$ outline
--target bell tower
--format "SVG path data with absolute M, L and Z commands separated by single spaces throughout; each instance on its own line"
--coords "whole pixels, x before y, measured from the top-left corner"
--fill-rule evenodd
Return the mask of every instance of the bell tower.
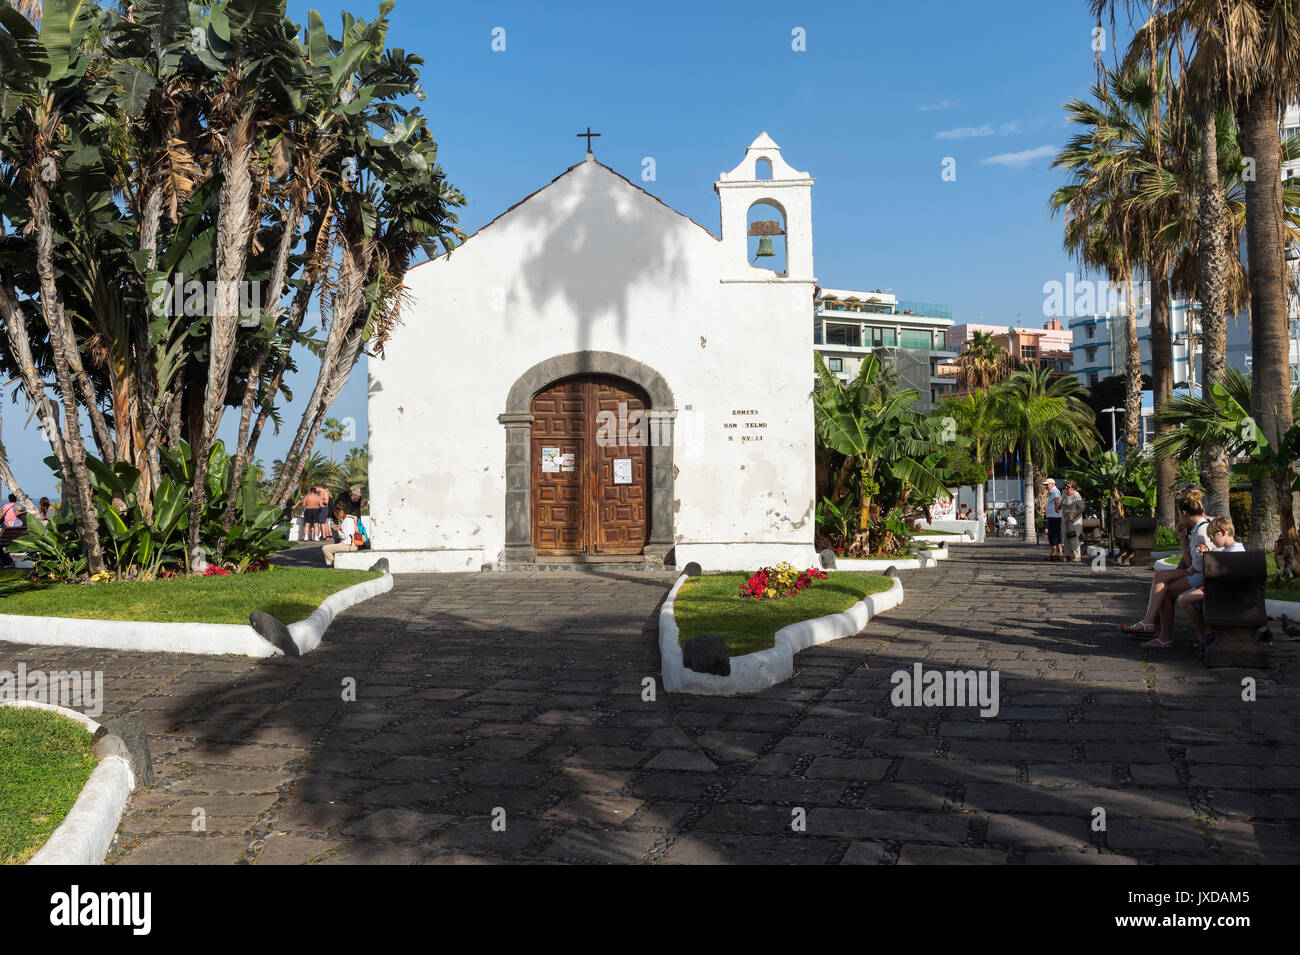
M 747 148 L 744 159 L 731 172 L 723 172 L 714 186 L 720 201 L 722 240 L 725 258 L 724 281 L 796 282 L 814 282 L 812 239 L 811 192 L 815 180 L 808 173 L 795 170 L 782 158 L 780 148 L 764 131 Z M 776 257 L 776 245 L 784 244 L 784 271 L 775 271 L 762 264 Z M 757 239 L 755 252 L 750 252 L 750 237 Z

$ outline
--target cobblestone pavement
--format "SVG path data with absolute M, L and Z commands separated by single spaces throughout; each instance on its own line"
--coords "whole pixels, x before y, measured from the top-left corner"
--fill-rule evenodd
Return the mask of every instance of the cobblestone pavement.
M 753 698 L 670 697 L 642 701 L 643 679 L 659 677 L 654 620 L 669 578 L 648 575 L 480 574 L 399 577 L 395 591 L 353 609 L 335 622 L 322 649 L 302 659 L 258 660 L 0 646 L 0 668 L 104 669 L 107 715 L 137 716 L 150 732 L 159 783 L 134 795 L 110 863 L 454 863 L 512 861 L 707 863 L 1292 863 L 1300 861 L 1300 643 L 1276 640 L 1271 671 L 1204 670 L 1187 648 L 1145 652 L 1116 628 L 1140 614 L 1150 573 L 1044 563 L 1044 548 L 994 543 L 953 550 L 937 570 L 905 573 L 906 602 L 853 637 L 799 654 L 795 679 Z M 919 662 L 933 669 L 994 668 L 1000 675 L 1001 712 L 890 705 L 891 674 Z M 1257 701 L 1242 701 L 1245 676 L 1257 679 Z M 356 680 L 356 702 L 341 699 L 348 679 Z M 1092 829 L 1097 808 L 1105 810 L 1105 832 Z

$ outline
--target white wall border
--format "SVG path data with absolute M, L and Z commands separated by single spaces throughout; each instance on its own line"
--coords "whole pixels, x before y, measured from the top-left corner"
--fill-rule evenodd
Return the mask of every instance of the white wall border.
M 674 610 L 676 596 L 689 577 L 683 573 L 675 583 L 664 600 L 659 617 L 659 640 L 663 683 L 666 691 L 703 695 L 731 696 L 756 693 L 789 679 L 793 674 L 793 660 L 796 653 L 809 647 L 859 633 L 873 617 L 902 603 L 904 594 L 901 582 L 895 577 L 890 590 L 867 596 L 843 612 L 794 623 L 776 631 L 772 648 L 730 658 L 730 676 L 699 673 L 685 667 Z
M 111 845 L 129 796 L 135 787 L 135 779 L 125 745 L 118 737 L 108 734 L 94 745 L 99 762 L 63 821 L 29 861 L 28 865 L 101 865 Z M 100 728 L 99 724 L 75 710 L 35 701 L 0 700 L 0 706 L 19 708 L 37 708 L 58 713 L 83 725 L 93 736 Z
M 214 655 L 239 655 L 264 658 L 282 653 L 249 625 L 121 621 L 0 614 L 0 641 L 52 646 L 81 646 L 108 649 Z M 337 614 L 358 603 L 391 590 L 394 584 L 392 575 L 386 572 L 381 577 L 356 584 L 328 596 L 321 605 L 306 618 L 289 625 L 288 630 L 301 654 L 319 647 L 324 632 Z
M 918 534 L 912 538 L 912 543 L 935 543 L 948 544 L 955 543 L 962 544 L 977 543 L 973 539 L 965 533 L 945 533 L 943 534 Z
M 834 570 L 860 572 L 883 572 L 892 567 L 899 571 L 907 570 L 928 569 L 937 566 L 937 561 L 946 559 L 950 556 L 947 543 L 937 549 L 923 549 L 910 558 L 837 558 Z
M 1285 615 L 1290 619 L 1300 622 L 1300 602 L 1270 599 L 1266 599 L 1266 614 L 1270 617 L 1280 617 Z

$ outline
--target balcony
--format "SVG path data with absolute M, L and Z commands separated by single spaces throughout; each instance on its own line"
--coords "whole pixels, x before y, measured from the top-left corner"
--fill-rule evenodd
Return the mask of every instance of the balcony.
M 816 300 L 815 307 L 818 312 L 850 312 L 864 314 L 881 314 L 890 315 L 895 314 L 894 308 L 890 303 L 833 299 L 823 299 Z
M 897 301 L 896 310 L 897 314 L 921 317 L 927 317 L 952 320 L 952 311 L 950 306 L 938 304 L 906 300 Z

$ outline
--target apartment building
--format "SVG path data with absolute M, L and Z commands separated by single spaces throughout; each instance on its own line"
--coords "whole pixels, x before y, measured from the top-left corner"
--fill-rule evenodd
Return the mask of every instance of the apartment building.
M 930 410 L 955 384 L 952 378 L 939 375 L 938 364 L 956 355 L 947 345 L 946 332 L 952 324 L 951 309 L 946 306 L 899 299 L 891 292 L 817 288 L 814 302 L 814 349 L 822 355 L 829 369 L 843 380 L 850 380 L 857 375 L 864 356 L 874 353 L 898 374 L 901 386 L 915 389 L 920 396 L 914 409 L 922 412 Z

